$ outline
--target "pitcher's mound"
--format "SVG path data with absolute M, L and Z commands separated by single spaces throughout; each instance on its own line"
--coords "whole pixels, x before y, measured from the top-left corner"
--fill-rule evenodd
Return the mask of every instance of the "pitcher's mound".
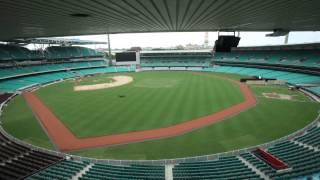
M 112 76 L 113 82 L 109 83 L 104 83 L 88 85 L 84 85 L 74 86 L 74 91 L 84 91 L 93 90 L 104 89 L 114 87 L 121 86 L 132 82 L 133 80 L 134 79 L 130 76 L 114 76 L 113 78 Z

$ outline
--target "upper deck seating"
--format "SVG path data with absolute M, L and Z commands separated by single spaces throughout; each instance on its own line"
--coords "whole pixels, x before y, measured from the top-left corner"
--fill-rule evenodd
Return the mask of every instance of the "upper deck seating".
M 62 59 L 83 58 L 98 57 L 102 58 L 104 55 L 104 53 L 88 48 L 76 46 L 51 46 L 47 48 L 43 51 L 37 50 L 30 50 L 26 48 L 18 46 L 12 45 L 1 45 L 0 43 L 0 62 L 6 62 L 10 61 L 43 60 L 47 59 L 52 60 Z
M 214 57 L 215 62 L 216 61 L 236 62 L 249 63 L 267 64 L 271 64 L 278 65 L 276 64 L 285 65 L 297 66 L 306 67 L 316 67 L 320 68 L 320 50 L 259 50 L 247 50 L 243 51 L 237 50 L 229 53 L 216 53 Z
M 45 51 L 45 55 L 47 59 L 64 59 L 77 58 L 96 57 L 103 57 L 103 54 L 99 52 L 92 49 L 82 47 L 74 46 L 67 47 L 59 46 L 50 46 L 52 47 L 48 47 Z
M 0 61 L 18 60 L 26 60 L 30 59 L 30 51 L 26 48 L 18 46 L 8 45 L 0 45 Z

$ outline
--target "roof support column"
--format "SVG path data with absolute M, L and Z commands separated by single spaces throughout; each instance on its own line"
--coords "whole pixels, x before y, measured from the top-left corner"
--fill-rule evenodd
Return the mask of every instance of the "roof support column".
M 289 34 L 291 32 L 287 32 L 289 33 L 285 36 L 284 44 L 288 44 Z
M 110 34 L 108 32 L 107 36 L 108 40 L 108 53 L 110 61 L 112 61 L 111 48 L 110 38 Z

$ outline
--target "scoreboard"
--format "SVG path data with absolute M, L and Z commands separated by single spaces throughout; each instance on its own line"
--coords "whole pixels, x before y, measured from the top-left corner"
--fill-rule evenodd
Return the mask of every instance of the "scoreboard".
M 140 64 L 140 59 L 139 52 L 131 51 L 127 51 L 129 52 L 124 52 L 116 53 L 115 57 L 116 61 L 116 64 L 119 65 L 129 65 Z

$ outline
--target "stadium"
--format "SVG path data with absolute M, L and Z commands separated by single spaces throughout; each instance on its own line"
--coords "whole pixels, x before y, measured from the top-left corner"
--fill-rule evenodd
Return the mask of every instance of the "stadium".
M 178 179 L 320 179 L 320 43 L 291 44 L 239 47 L 240 32 L 272 32 L 266 36 L 277 37 L 285 36 L 287 43 L 290 31 L 320 31 L 320 2 L 315 0 L 291 0 L 269 1 L 170 0 L 66 1 L 18 1 L 1 1 L 0 58 L 0 179 L 8 180 L 15 179 L 43 180 L 52 179 L 78 179 L 82 180 L 105 179 Z M 213 48 L 196 50 L 134 50 L 111 53 L 109 34 L 168 32 L 204 32 L 219 31 Z M 63 36 L 90 35 L 107 34 L 108 42 L 55 38 Z M 108 45 L 108 50 L 102 51 L 86 46 L 100 44 Z M 29 47 L 33 44 L 40 45 L 36 50 Z

